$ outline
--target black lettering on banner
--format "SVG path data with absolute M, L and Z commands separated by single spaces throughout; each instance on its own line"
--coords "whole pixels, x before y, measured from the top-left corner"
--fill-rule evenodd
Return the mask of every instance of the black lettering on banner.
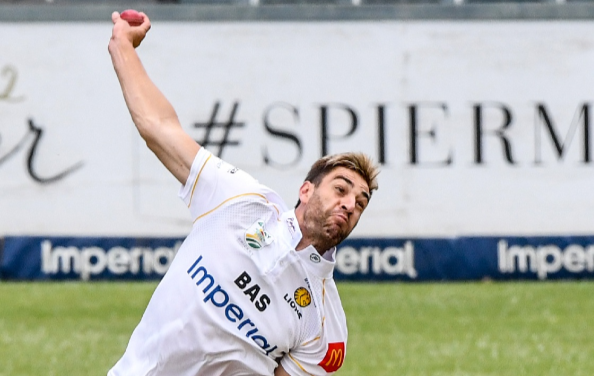
M 422 132 L 419 129 L 418 112 L 420 108 L 436 108 L 444 112 L 447 117 L 448 112 L 446 104 L 442 103 L 419 103 L 415 104 L 409 105 L 410 134 L 410 163 L 413 165 L 420 165 L 418 147 L 418 140 L 420 136 L 428 136 L 435 143 L 437 139 L 437 131 L 435 125 L 430 128 L 430 130 Z M 442 165 L 450 165 L 453 161 L 451 150 L 448 154 L 447 158 L 441 161 L 430 163 L 425 163 L 423 164 Z
M 504 120 L 500 128 L 491 131 L 494 135 L 498 137 L 502 143 L 505 159 L 510 164 L 515 164 L 512 154 L 511 143 L 505 133 L 505 132 L 510 126 L 512 122 L 512 117 L 511 112 L 504 104 L 500 103 L 480 104 L 481 103 L 473 105 L 474 113 L 475 141 L 475 164 L 483 164 L 483 137 L 486 132 L 484 129 L 483 114 L 485 106 L 486 107 L 496 108 L 502 112 Z
M 290 112 L 296 123 L 299 121 L 299 112 L 297 108 L 287 103 L 279 102 L 268 107 L 264 112 L 263 121 L 266 131 L 276 138 L 283 139 L 296 145 L 297 150 L 297 154 L 291 162 L 287 163 L 277 163 L 273 161 L 266 148 L 263 150 L 264 156 L 263 154 L 265 164 L 280 168 L 284 168 L 294 166 L 298 163 L 303 155 L 303 148 L 300 140 L 297 135 L 273 126 L 270 121 L 269 117 L 274 110 L 283 109 Z M 286 154 L 287 150 L 283 150 L 283 154 Z
M 578 117 L 577 121 L 572 121 L 569 129 L 563 141 L 557 132 L 544 103 L 537 104 L 537 114 L 535 130 L 535 164 L 542 164 L 542 158 L 541 152 L 542 146 L 542 139 L 539 124 L 539 119 L 541 124 L 544 123 L 544 128 L 548 133 L 558 156 L 559 160 L 563 159 L 565 153 L 575 136 L 578 126 L 579 120 L 582 119 L 583 131 L 583 162 L 586 164 L 591 161 L 590 149 L 589 110 L 589 103 L 584 103 L 581 108 L 577 109 L 576 113 Z
M 344 111 L 349 115 L 350 121 L 349 130 L 343 135 L 334 135 L 334 138 L 342 139 L 350 137 L 358 128 L 358 117 L 354 109 L 345 104 L 333 104 L 329 105 L 324 105 L 320 106 L 320 116 L 321 138 L 321 155 L 324 156 L 328 154 L 329 145 L 328 144 L 330 140 L 329 123 L 329 112 L 331 108 L 338 109 Z
M 386 164 L 386 149 L 385 126 L 385 115 L 386 105 L 380 103 L 377 107 L 377 115 L 378 137 L 378 163 L 382 165 Z
M 48 176 L 42 176 L 38 174 L 34 167 L 35 160 L 38 155 L 38 149 L 43 133 L 43 129 L 35 124 L 32 119 L 28 119 L 28 130 L 16 145 L 3 155 L 0 155 L 0 166 L 12 158 L 24 147 L 31 137 L 33 138 L 28 152 L 27 161 L 27 171 L 30 177 L 36 182 L 42 184 L 49 184 L 61 180 L 81 167 L 83 163 L 79 162 L 64 170 L 54 175 Z M 25 100 L 24 96 L 14 96 L 13 92 L 15 88 L 18 76 L 18 72 L 15 67 L 8 65 L 3 67 L 0 76 L 6 79 L 5 82 L 0 79 L 0 101 L 11 102 L 19 102 Z M 2 138 L 0 134 L 0 145 L 2 142 Z
M 200 145 L 206 148 L 213 146 L 218 147 L 217 156 L 222 158 L 223 151 L 226 146 L 239 146 L 239 141 L 235 140 L 229 140 L 230 132 L 233 127 L 237 127 L 241 128 L 246 124 L 243 122 L 236 122 L 235 119 L 236 114 L 240 104 L 236 101 L 233 105 L 227 121 L 223 122 L 218 122 L 217 119 L 220 107 L 220 103 L 218 100 L 214 105 L 209 121 L 205 123 L 197 122 L 193 124 L 195 128 L 201 128 L 205 129 L 204 137 L 200 140 L 196 140 Z M 223 132 L 220 138 L 217 140 L 212 140 L 212 131 L 216 128 L 223 128 Z
M 14 156 L 26 143 L 32 134 L 33 139 L 27 157 L 27 170 L 31 178 L 36 182 L 42 184 L 49 184 L 60 180 L 82 167 L 83 163 L 79 162 L 64 170 L 63 171 L 51 176 L 44 177 L 38 174 L 34 168 L 35 159 L 38 155 L 38 149 L 44 130 L 40 127 L 36 126 L 32 119 L 28 119 L 28 131 L 18 143 L 15 147 L 14 147 L 4 155 L 0 157 L 0 165 L 1 165 Z
M 30 131 L 34 134 L 34 139 L 30 149 L 27 161 L 27 165 L 29 174 L 36 182 L 44 184 L 51 183 L 62 179 L 76 170 L 82 167 L 83 163 L 79 162 L 63 171 L 55 175 L 47 177 L 42 177 L 35 172 L 33 166 L 34 161 L 39 143 L 42 137 L 43 133 L 43 129 L 39 127 L 35 126 L 32 119 L 29 119 L 29 127 Z
M 0 165 L 1 165 L 8 160 L 14 156 L 25 144 L 29 137 L 28 138 L 29 134 L 27 131 L 24 136 L 17 144 L 17 145 L 10 150 L 5 154 L 0 156 Z M 0 145 L 2 142 L 2 138 L 0 134 Z
M 444 102 L 414 102 L 404 105 L 403 123 L 407 125 L 409 132 L 406 140 L 409 146 L 407 163 L 413 166 L 447 167 L 453 165 L 455 152 L 452 145 L 444 145 L 444 150 L 430 160 L 425 155 L 427 146 L 434 147 L 443 143 L 441 136 L 445 128 L 441 122 L 449 120 L 451 106 Z M 502 145 L 501 154 L 505 163 L 512 166 L 517 165 L 518 161 L 513 149 L 514 143 L 525 142 L 522 138 L 515 140 L 512 128 L 514 118 L 511 105 L 502 102 L 491 101 L 470 103 L 468 120 L 472 134 L 469 139 L 472 146 L 471 164 L 483 165 L 488 162 L 487 153 L 494 151 L 488 148 L 492 145 Z M 558 160 L 562 160 L 566 155 L 568 150 L 578 137 L 583 137 L 579 142 L 582 147 L 581 161 L 585 164 L 592 164 L 590 121 L 590 103 L 583 103 L 579 105 L 568 131 L 563 136 L 553 120 L 545 103 L 538 102 L 534 105 L 535 149 L 534 164 L 538 165 L 545 162 L 541 154 L 548 135 Z M 304 156 L 304 141 L 297 133 L 290 131 L 287 125 L 296 125 L 300 120 L 301 109 L 291 104 L 283 102 L 275 102 L 265 108 L 262 119 L 264 130 L 276 139 L 295 145 L 296 153 L 289 154 L 290 162 L 279 162 L 281 158 L 274 155 L 267 146 L 262 147 L 263 164 L 280 169 L 296 166 Z M 331 142 L 350 138 L 358 131 L 360 123 L 358 112 L 354 106 L 344 103 L 328 103 L 318 105 L 320 128 L 320 149 L 322 155 L 330 154 Z M 392 104 L 383 102 L 371 104 L 375 115 L 375 124 L 377 148 L 377 159 L 380 165 L 388 165 L 391 151 L 387 132 L 389 124 L 388 109 Z M 278 120 L 279 116 L 284 116 L 283 120 Z

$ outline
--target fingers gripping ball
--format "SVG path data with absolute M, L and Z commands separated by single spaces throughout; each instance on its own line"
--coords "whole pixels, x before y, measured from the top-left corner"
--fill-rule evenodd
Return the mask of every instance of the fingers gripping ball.
M 135 10 L 130 9 L 123 11 L 120 15 L 120 16 L 123 20 L 127 21 L 130 26 L 139 26 L 143 23 L 144 19 L 142 15 L 138 12 Z

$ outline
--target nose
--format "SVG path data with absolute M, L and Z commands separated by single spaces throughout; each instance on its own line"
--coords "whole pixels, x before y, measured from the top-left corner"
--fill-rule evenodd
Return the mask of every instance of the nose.
M 354 196 L 352 195 L 348 195 L 344 197 L 343 198 L 341 204 L 341 208 L 350 214 L 354 211 L 356 204 L 356 200 Z

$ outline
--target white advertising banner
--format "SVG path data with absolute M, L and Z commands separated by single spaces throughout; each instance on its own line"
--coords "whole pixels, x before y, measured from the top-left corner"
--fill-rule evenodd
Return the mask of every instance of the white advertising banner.
M 573 235 L 594 233 L 592 209 L 594 181 L 592 133 L 594 90 L 594 23 L 573 21 L 453 22 L 385 21 L 381 22 L 298 22 L 156 23 L 138 51 L 150 76 L 172 102 L 186 131 L 208 149 L 272 187 L 292 205 L 309 166 L 323 154 L 354 150 L 366 152 L 382 165 L 378 189 L 353 236 L 364 237 L 419 237 L 471 235 Z M 187 233 L 191 224 L 187 210 L 177 196 L 179 185 L 147 149 L 131 122 L 107 50 L 111 23 L 0 23 L 0 235 L 179 236 Z

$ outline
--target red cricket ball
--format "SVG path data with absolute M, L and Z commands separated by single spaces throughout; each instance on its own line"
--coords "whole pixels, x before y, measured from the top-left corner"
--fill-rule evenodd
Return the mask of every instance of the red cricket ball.
M 142 15 L 138 12 L 135 10 L 129 9 L 122 12 L 121 11 L 120 17 L 128 22 L 130 26 L 138 26 L 142 24 L 144 19 Z

